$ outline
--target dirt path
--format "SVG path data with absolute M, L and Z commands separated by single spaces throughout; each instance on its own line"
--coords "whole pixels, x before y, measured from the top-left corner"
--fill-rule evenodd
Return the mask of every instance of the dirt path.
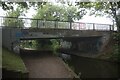
M 74 77 L 72 73 L 67 69 L 63 63 L 63 61 L 59 58 L 51 54 L 45 53 L 40 53 L 36 52 L 38 53 L 34 52 L 33 53 L 25 52 L 27 53 L 23 53 L 27 55 L 22 55 L 23 61 L 24 61 L 26 66 L 28 69 L 29 73 L 29 77 L 32 78 L 72 78 Z

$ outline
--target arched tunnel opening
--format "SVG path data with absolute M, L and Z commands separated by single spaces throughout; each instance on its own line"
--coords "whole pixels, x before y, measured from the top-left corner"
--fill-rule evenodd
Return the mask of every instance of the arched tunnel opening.
M 60 47 L 59 41 L 61 40 L 59 39 L 35 39 L 31 40 L 21 40 L 19 45 L 20 51 L 21 54 L 34 52 L 35 53 L 44 52 L 56 54 L 56 50 Z M 26 51 L 28 52 L 23 52 Z

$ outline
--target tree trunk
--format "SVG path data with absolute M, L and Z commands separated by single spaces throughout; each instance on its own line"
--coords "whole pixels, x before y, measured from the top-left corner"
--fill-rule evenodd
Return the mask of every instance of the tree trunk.
M 117 3 L 113 2 L 110 2 L 111 8 L 112 14 L 113 12 L 113 17 L 115 20 L 117 27 L 118 34 L 120 31 L 120 25 L 119 21 L 120 21 L 116 13 L 117 8 L 115 7 L 114 9 L 114 5 Z

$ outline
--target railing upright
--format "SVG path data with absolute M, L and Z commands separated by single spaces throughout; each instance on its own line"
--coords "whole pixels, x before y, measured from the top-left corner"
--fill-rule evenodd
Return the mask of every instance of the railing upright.
M 55 29 L 58 28 L 58 23 L 57 25 L 58 21 L 55 21 Z
M 109 25 L 109 30 L 112 31 L 111 25 Z
M 37 28 L 39 28 L 38 19 L 37 21 Z
M 95 30 L 95 23 L 93 23 L 93 30 Z
M 46 20 L 44 18 L 43 27 L 44 28 L 45 28 Z
M 70 20 L 70 29 L 72 29 L 72 22 Z
M 112 24 L 111 27 L 112 31 L 114 31 L 114 28 Z

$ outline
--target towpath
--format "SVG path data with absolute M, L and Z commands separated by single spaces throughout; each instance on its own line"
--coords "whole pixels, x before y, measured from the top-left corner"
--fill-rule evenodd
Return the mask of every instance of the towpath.
M 75 77 L 74 72 L 69 68 L 68 67 L 59 57 L 55 56 L 50 53 L 45 52 L 31 51 L 33 50 L 29 51 L 29 50 L 27 51 L 23 51 L 22 53 L 22 57 L 25 64 L 29 72 L 29 78 L 71 78 Z

